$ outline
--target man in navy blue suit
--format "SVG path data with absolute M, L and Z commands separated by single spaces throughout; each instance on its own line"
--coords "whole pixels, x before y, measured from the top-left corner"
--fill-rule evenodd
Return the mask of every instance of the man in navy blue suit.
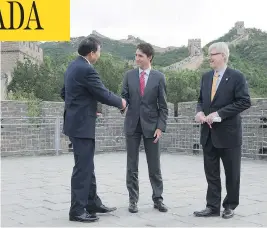
M 209 57 L 212 70 L 206 73 L 202 76 L 200 92 L 197 105 L 197 110 L 196 121 L 201 123 L 201 143 L 203 148 L 204 162 L 204 169 L 208 186 L 206 197 L 206 207 L 202 210 L 193 212 L 195 216 L 200 217 L 220 216 L 221 202 L 221 190 L 222 192 L 220 173 L 220 161 L 221 159 L 225 170 L 226 184 L 226 195 L 222 204 L 224 210 L 221 216 L 226 219 L 234 217 L 234 211 L 239 204 L 240 180 L 242 136 L 242 123 L 240 113 L 251 107 L 251 101 L 248 86 L 244 75 L 239 71 L 231 68 L 227 65 L 229 57 L 229 49 L 227 44 L 223 42 L 218 42 L 211 45 L 208 50 Z M 221 120 L 218 123 L 215 118 Z
M 79 56 L 69 64 L 64 76 L 64 85 L 61 92 L 61 97 L 65 102 L 63 131 L 65 135 L 69 136 L 73 146 L 74 158 L 75 163 L 71 179 L 71 205 L 69 213 L 69 220 L 73 221 L 88 222 L 99 220 L 95 213 L 104 213 L 116 210 L 116 208 L 109 208 L 103 205 L 96 192 L 96 183 L 94 171 L 95 134 L 96 121 L 97 115 L 97 102 L 112 106 L 122 110 L 126 107 L 126 101 L 108 90 L 103 84 L 98 74 L 91 64 L 95 64 L 100 56 L 101 43 L 93 37 L 88 37 L 81 42 L 78 48 L 78 52 Z

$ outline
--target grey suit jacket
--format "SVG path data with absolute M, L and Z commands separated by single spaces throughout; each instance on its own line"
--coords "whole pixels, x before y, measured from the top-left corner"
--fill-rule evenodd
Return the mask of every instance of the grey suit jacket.
M 140 94 L 139 70 L 138 68 L 126 72 L 123 82 L 123 86 L 121 96 L 127 101 L 128 109 L 126 115 L 124 126 L 125 134 L 128 135 L 132 135 L 135 131 L 138 122 L 140 117 L 143 133 L 146 138 L 153 138 L 156 129 L 160 129 L 164 133 L 166 129 L 166 123 L 168 116 L 168 111 L 166 95 L 166 82 L 164 74 L 158 71 L 151 69 L 150 73 L 145 89 L 143 98 Z

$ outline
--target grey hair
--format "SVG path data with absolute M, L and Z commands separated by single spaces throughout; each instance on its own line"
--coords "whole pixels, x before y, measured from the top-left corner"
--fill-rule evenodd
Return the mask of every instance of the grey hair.
M 225 57 L 225 62 L 227 63 L 229 58 L 229 54 L 230 54 L 228 45 L 226 44 L 228 43 L 222 42 L 217 42 L 215 43 L 214 43 L 209 46 L 208 53 L 210 53 L 212 49 L 214 49 L 218 52 L 223 54 Z

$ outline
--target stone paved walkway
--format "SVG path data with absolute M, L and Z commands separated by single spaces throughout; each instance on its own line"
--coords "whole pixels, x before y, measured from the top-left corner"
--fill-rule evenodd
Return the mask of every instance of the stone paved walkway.
M 99 226 L 198 226 L 267 226 L 267 162 L 243 159 L 242 164 L 242 172 L 240 206 L 236 209 L 236 217 L 226 220 L 220 217 L 212 218 L 195 218 L 192 214 L 194 210 L 203 208 L 205 204 L 206 183 L 201 156 L 191 156 L 166 154 L 162 155 L 162 169 L 164 181 L 164 202 L 169 208 L 169 213 L 161 213 L 152 208 L 151 197 L 151 188 L 148 178 L 146 162 L 144 153 L 140 153 L 140 192 L 139 213 L 131 214 L 127 212 L 128 201 L 125 183 L 126 157 L 124 153 L 97 154 L 95 158 L 96 174 L 99 194 L 106 205 L 119 208 L 114 213 L 107 215 L 100 215 L 99 222 L 87 224 L 68 221 L 68 213 L 70 202 L 70 179 L 73 163 L 73 158 L 71 154 L 52 157 L 2 158 L 1 207 L 1 227 L 12 226 L 28 226 L 37 227 L 44 226 L 63 227 L 82 226 L 86 227 Z M 223 198 L 225 194 L 224 176 L 222 174 Z

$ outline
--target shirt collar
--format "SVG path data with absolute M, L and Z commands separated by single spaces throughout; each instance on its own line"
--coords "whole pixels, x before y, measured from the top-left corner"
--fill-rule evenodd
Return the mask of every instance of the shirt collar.
M 151 70 L 151 68 L 145 69 L 147 70 L 141 70 L 143 69 L 139 68 L 139 74 L 140 76 L 141 72 L 145 71 L 146 75 L 150 75 L 149 74 Z
M 215 71 L 214 73 L 217 72 L 219 73 L 219 77 L 222 77 L 227 67 L 227 65 L 225 66 L 221 69 Z
M 81 55 L 79 55 L 83 58 L 90 64 L 89 60 L 88 59 Z

